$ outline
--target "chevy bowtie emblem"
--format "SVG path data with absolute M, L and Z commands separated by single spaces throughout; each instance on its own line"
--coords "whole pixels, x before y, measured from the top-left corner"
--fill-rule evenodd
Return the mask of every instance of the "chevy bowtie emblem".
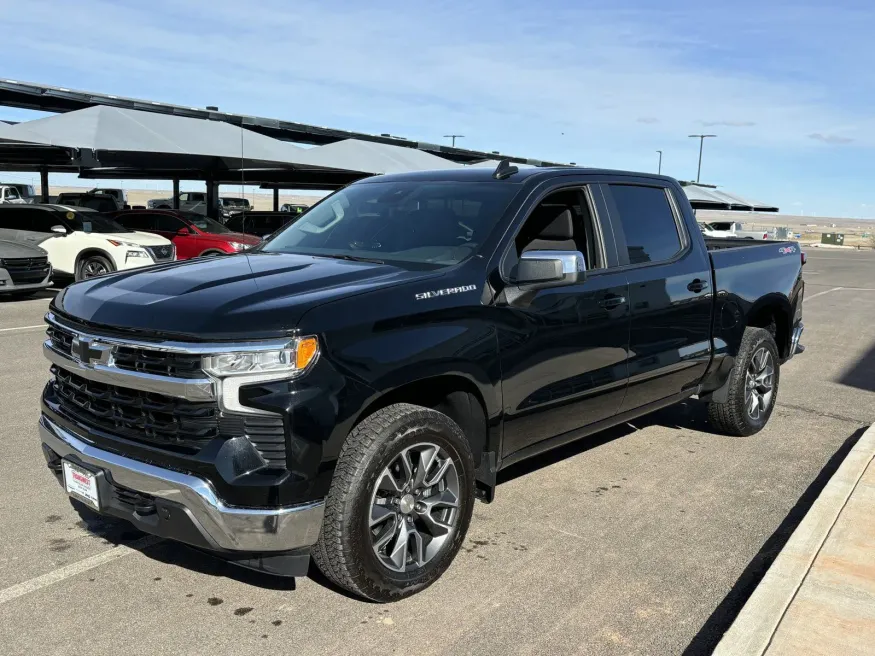
M 102 344 L 90 338 L 79 336 L 78 335 L 73 337 L 71 345 L 71 355 L 74 360 L 83 364 L 92 366 L 96 364 L 109 364 L 109 360 L 113 346 Z

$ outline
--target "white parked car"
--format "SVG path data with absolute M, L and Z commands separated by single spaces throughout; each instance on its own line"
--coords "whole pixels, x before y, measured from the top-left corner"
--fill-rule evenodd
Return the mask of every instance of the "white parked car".
M 22 198 L 16 186 L 10 185 L 0 185 L 0 204 L 25 204 L 26 200 Z
M 47 252 L 56 275 L 74 277 L 77 281 L 116 271 L 127 270 L 176 260 L 175 246 L 167 239 L 154 234 L 129 230 L 105 215 L 80 207 L 56 205 L 0 205 L 0 238 L 38 245 Z
M 745 230 L 742 223 L 736 222 L 725 222 L 719 221 L 710 223 L 700 222 L 699 224 L 705 237 L 724 238 L 730 238 L 763 240 L 776 239 L 776 229 L 755 231 Z

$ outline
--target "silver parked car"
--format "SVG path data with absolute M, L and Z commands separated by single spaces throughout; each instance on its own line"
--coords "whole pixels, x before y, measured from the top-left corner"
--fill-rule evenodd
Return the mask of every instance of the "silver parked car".
M 52 269 L 46 251 L 36 246 L 18 241 L 0 240 L 0 294 L 4 295 L 8 294 L 22 297 L 31 295 L 51 284 Z

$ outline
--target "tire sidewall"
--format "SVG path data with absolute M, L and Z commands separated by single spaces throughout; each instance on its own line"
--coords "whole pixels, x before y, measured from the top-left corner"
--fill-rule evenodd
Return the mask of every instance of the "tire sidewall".
M 473 461 L 464 436 L 458 426 L 447 417 L 434 411 L 428 411 L 429 419 L 407 416 L 391 427 L 386 438 L 377 447 L 350 491 L 345 509 L 348 519 L 345 528 L 347 546 L 351 560 L 357 570 L 358 583 L 368 596 L 375 599 L 398 598 L 412 594 L 430 585 L 447 569 L 461 546 L 469 525 L 474 503 L 474 472 Z M 403 449 L 424 442 L 434 443 L 447 452 L 456 466 L 460 490 L 457 517 L 450 536 L 441 552 L 423 567 L 409 573 L 394 572 L 380 563 L 372 547 L 369 523 L 371 498 L 379 476 Z
M 112 273 L 114 269 L 111 261 L 107 257 L 100 255 L 90 255 L 81 259 L 77 267 L 75 279 L 77 282 L 89 279 L 85 277 L 84 272 L 87 263 L 93 260 L 99 260 L 103 262 L 107 269 L 107 273 Z
M 769 332 L 765 330 L 759 330 L 749 343 L 749 347 L 745 353 L 739 367 L 736 383 L 738 387 L 738 397 L 742 401 L 741 417 L 748 435 L 758 432 L 764 428 L 769 420 L 776 404 L 779 389 L 780 375 L 780 359 L 775 341 Z M 754 419 L 750 416 L 745 399 L 747 372 L 753 358 L 760 348 L 766 348 L 772 356 L 774 368 L 772 396 L 768 406 L 758 419 Z

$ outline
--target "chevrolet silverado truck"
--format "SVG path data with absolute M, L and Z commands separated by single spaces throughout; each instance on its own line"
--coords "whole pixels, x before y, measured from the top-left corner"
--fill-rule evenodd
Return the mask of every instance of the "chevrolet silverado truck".
M 328 197 L 251 251 L 120 272 L 68 286 L 50 304 L 44 353 L 51 363 L 51 379 L 44 389 L 39 430 L 47 464 L 78 508 L 125 519 L 144 531 L 193 546 L 250 568 L 287 576 L 306 575 L 311 558 L 329 579 L 357 595 L 380 602 L 394 601 L 429 586 L 447 569 L 465 538 L 475 500 L 493 501 L 498 471 L 524 459 L 693 396 L 707 405 L 714 430 L 744 437 L 764 428 L 776 404 L 781 368 L 800 348 L 804 256 L 794 242 L 705 241 L 680 185 L 666 176 L 577 168 L 532 168 L 521 171 L 503 161 L 498 167 L 379 176 L 354 183 Z

